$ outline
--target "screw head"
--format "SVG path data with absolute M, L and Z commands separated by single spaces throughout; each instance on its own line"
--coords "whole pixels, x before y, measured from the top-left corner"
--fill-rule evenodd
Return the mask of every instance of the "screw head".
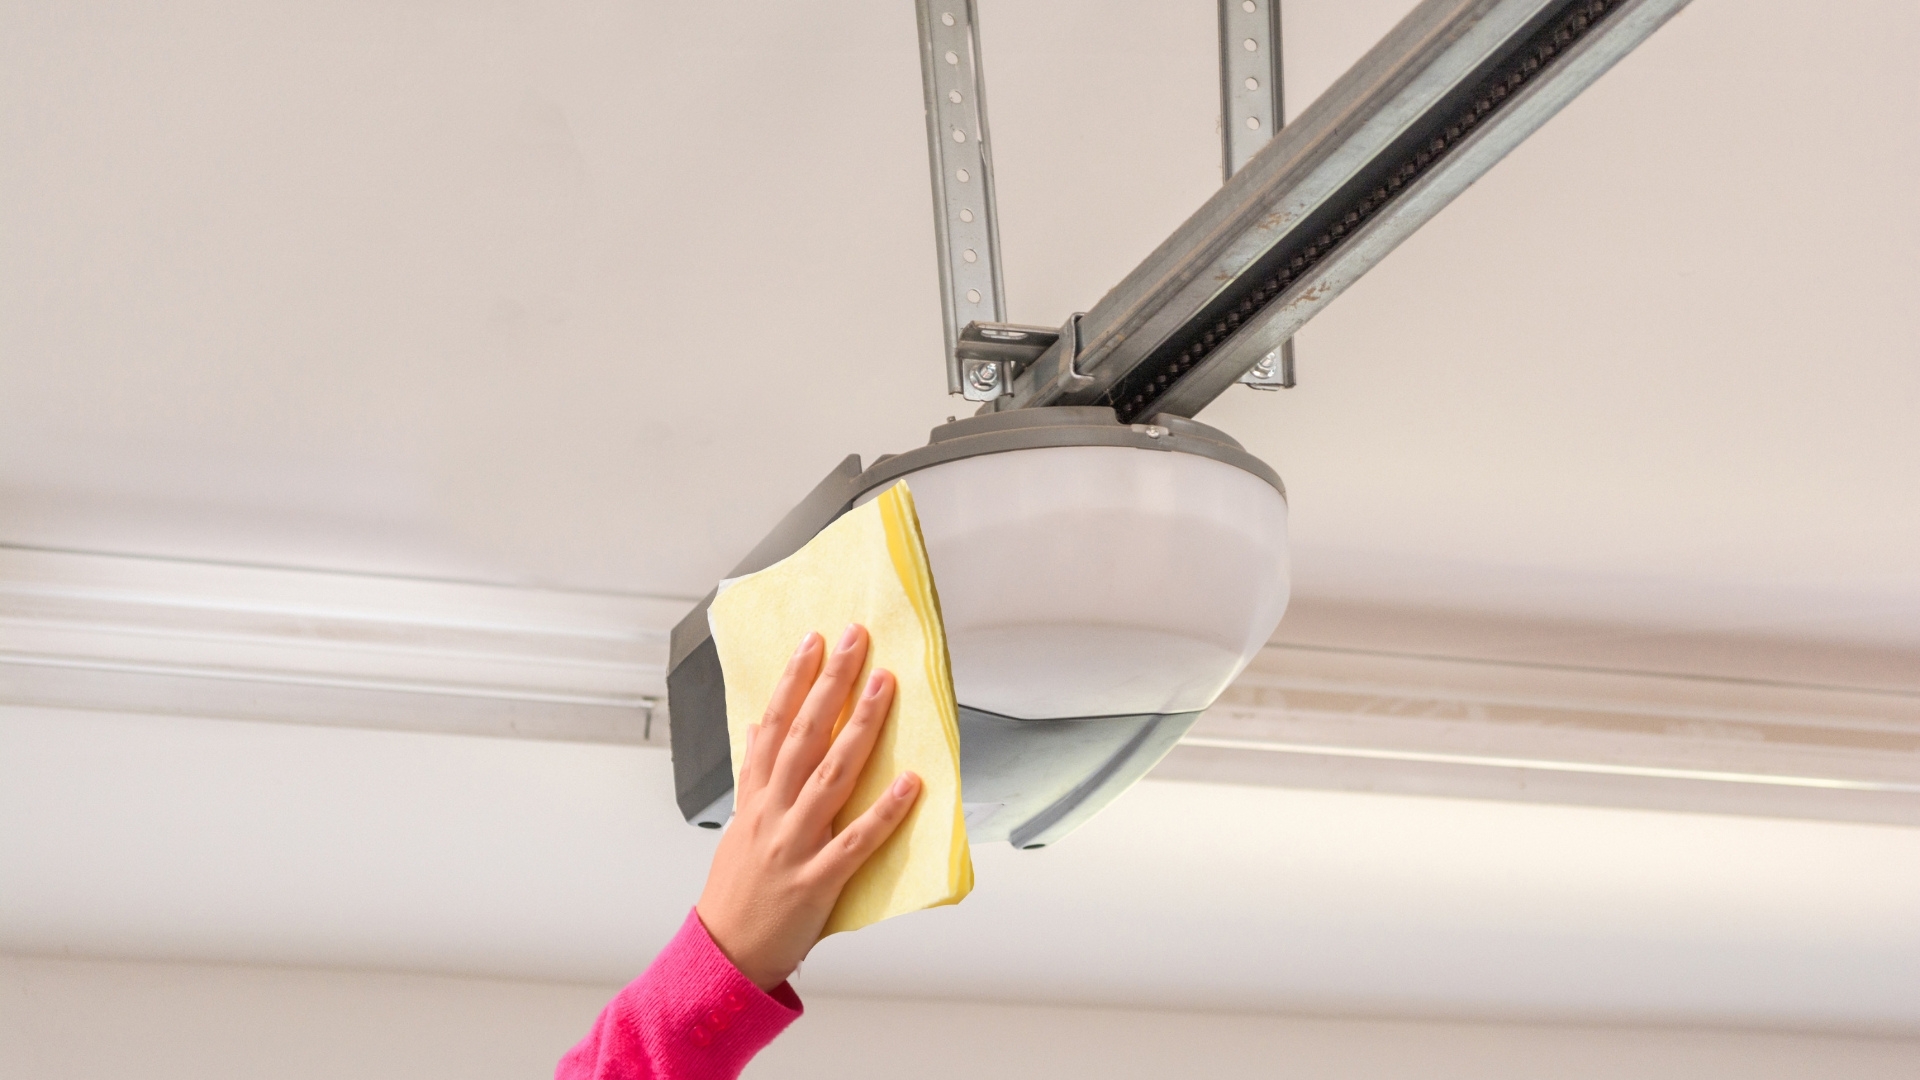
M 1271 378 L 1275 372 L 1275 358 L 1270 355 L 1262 359 L 1251 368 L 1250 374 L 1258 378 Z
M 979 363 L 971 366 L 968 371 L 967 376 L 970 385 L 976 390 L 982 392 L 990 391 L 996 388 L 999 382 L 999 375 L 997 366 L 991 363 Z

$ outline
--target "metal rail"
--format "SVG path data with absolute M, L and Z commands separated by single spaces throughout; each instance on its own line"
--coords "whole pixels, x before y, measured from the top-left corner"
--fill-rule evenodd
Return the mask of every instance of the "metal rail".
M 1128 421 L 1161 413 L 1191 417 L 1282 345 L 1298 328 L 1686 4 L 1683 0 L 1425 0 L 1294 122 L 1287 125 L 1161 246 L 1014 380 L 1013 392 L 990 404 L 996 409 L 1076 404 L 1111 406 Z

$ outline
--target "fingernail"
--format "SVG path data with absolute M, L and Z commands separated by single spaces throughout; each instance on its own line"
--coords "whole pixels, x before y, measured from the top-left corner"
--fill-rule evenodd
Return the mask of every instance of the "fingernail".
M 839 645 L 839 651 L 849 650 L 858 640 L 860 628 L 856 622 L 847 626 Z
M 795 652 L 796 656 L 803 655 L 809 651 L 819 637 L 817 633 L 810 631 L 804 635 L 802 640 Z
M 877 697 L 886 685 L 888 673 L 883 669 L 876 669 L 870 676 L 864 695 L 869 698 Z
M 917 776 L 911 772 L 905 772 L 898 777 L 892 786 L 891 793 L 895 798 L 903 798 L 911 794 L 917 786 L 919 781 Z

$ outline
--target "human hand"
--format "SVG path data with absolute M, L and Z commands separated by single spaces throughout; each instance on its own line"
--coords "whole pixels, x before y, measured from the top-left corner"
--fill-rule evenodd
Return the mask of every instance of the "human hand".
M 759 724 L 749 727 L 746 754 L 736 786 L 734 816 L 718 847 L 696 912 L 718 947 L 750 981 L 770 991 L 794 971 L 816 941 L 847 880 L 900 824 L 918 796 L 920 779 L 904 771 L 877 802 L 836 836 L 832 821 L 845 804 L 887 718 L 895 687 L 891 672 L 874 669 L 837 738 L 833 730 L 844 715 L 869 648 L 866 630 L 851 624 L 835 652 L 822 663 L 823 639 L 809 632 L 792 657 Z

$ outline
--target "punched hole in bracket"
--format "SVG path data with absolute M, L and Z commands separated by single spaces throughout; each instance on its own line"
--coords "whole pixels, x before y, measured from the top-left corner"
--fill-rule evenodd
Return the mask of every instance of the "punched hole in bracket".
M 952 13 L 943 13 L 941 19 L 943 24 L 950 27 L 955 25 L 955 18 Z
M 981 299 L 981 293 L 977 290 L 969 289 L 966 295 L 970 303 L 979 303 Z
M 1252 38 L 1248 38 L 1243 41 L 1243 47 L 1246 51 L 1251 52 L 1257 51 L 1258 47 L 1258 42 Z M 949 52 L 949 56 L 953 55 Z
M 953 90 L 948 93 L 948 98 L 951 103 L 957 104 L 961 103 L 963 99 L 961 93 L 957 90 Z
M 974 219 L 974 215 L 971 209 L 962 208 L 959 212 L 960 221 L 971 223 Z
M 957 128 L 952 131 L 953 140 L 957 143 L 964 143 L 966 140 L 966 134 L 960 129 Z
M 950 65 L 957 65 L 958 61 L 958 57 L 956 52 L 949 50 L 944 55 L 945 61 Z
M 956 170 L 956 177 L 959 182 L 966 183 L 970 181 L 970 176 L 969 171 L 963 168 Z
M 977 252 L 973 249 L 965 249 L 962 256 L 964 261 L 970 264 L 977 262 Z

